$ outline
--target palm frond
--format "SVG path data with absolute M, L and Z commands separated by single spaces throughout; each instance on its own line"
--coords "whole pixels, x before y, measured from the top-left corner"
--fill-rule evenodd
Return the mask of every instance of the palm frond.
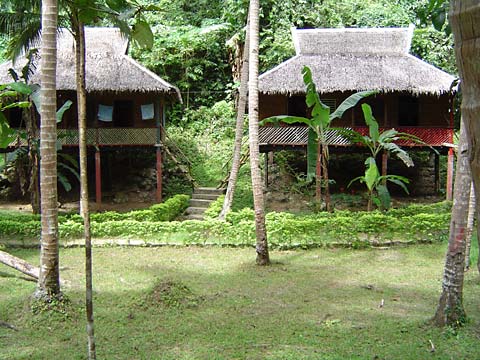
M 41 27 L 40 16 L 28 23 L 25 23 L 23 27 L 17 32 L 11 35 L 7 50 L 7 57 L 11 59 L 11 60 L 15 60 L 18 56 L 32 48 L 39 47 L 40 43 L 41 31 Z

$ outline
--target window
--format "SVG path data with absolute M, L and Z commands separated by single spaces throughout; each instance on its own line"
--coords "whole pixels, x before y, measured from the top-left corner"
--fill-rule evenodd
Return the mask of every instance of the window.
M 113 122 L 115 127 L 134 127 L 134 120 L 133 101 L 115 101 L 113 111 Z
M 11 128 L 16 128 L 25 127 L 25 125 L 22 120 L 22 108 L 19 108 L 15 107 L 9 109 L 8 117 L 9 119 L 9 124 Z
M 399 115 L 398 122 L 399 126 L 417 126 L 419 121 L 419 107 L 418 98 L 410 96 L 399 96 L 398 107 L 399 105 L 398 114 Z
M 150 120 L 154 119 L 154 112 L 155 114 L 154 104 L 152 103 L 149 104 L 141 105 L 141 110 L 142 120 Z
M 337 108 L 336 99 L 326 98 L 328 99 L 322 99 L 321 97 L 321 102 L 330 108 L 330 113 L 333 113 L 336 109 Z
M 379 124 L 381 126 L 383 126 L 385 122 L 385 105 L 383 99 L 378 97 L 367 97 L 366 99 L 362 100 L 359 104 L 355 106 L 355 126 L 366 126 L 363 112 L 361 104 L 368 104 L 371 108 L 373 116 Z
M 294 116 L 305 117 L 307 116 L 307 108 L 305 102 L 305 96 L 292 96 L 288 98 L 288 115 Z
M 113 108 L 112 106 L 99 104 L 98 109 L 98 120 L 104 122 L 112 122 L 113 120 Z

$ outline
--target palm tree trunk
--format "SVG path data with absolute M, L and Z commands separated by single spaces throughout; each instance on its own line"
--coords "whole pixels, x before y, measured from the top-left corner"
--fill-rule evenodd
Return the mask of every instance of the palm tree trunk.
M 86 60 L 85 57 L 85 37 L 84 24 L 78 21 L 75 31 L 76 51 L 76 72 L 77 92 L 78 114 L 79 142 L 80 184 L 80 207 L 81 213 L 84 223 L 85 249 L 86 260 L 85 264 L 86 282 L 86 311 L 87 325 L 88 353 L 89 359 L 96 359 L 95 341 L 94 334 L 93 303 L 92 278 L 92 254 L 88 191 L 87 162 L 86 130 L 87 126 L 86 98 L 85 69 Z
M 44 0 L 42 4 L 42 29 L 41 62 L 41 92 L 42 104 L 41 109 L 40 146 L 41 163 L 40 169 L 41 205 L 41 236 L 40 269 L 38 284 L 35 297 L 43 301 L 49 301 L 60 296 L 59 265 L 58 232 L 57 176 L 57 160 L 56 143 L 57 139 L 56 128 L 56 60 L 57 52 L 56 41 L 57 19 L 57 0 Z
M 472 181 L 471 183 L 469 201 L 467 221 L 467 228 L 465 238 L 466 236 L 466 243 L 465 264 L 465 268 L 467 271 L 470 267 L 470 257 L 471 243 L 473 232 L 475 216 L 475 208 L 476 206 L 475 191 L 473 183 Z
M 0 263 L 11 267 L 17 270 L 38 280 L 40 271 L 39 268 L 33 266 L 24 260 L 11 255 L 10 254 L 0 250 Z
M 465 237 L 469 199 L 469 191 L 471 186 L 469 158 L 469 150 L 467 142 L 467 136 L 464 122 L 462 121 L 459 140 L 458 157 L 455 179 L 453 204 L 452 211 L 448 249 L 447 251 L 442 286 L 442 292 L 434 319 L 435 324 L 439 326 L 457 326 L 462 324 L 465 320 L 465 312 L 463 306 L 463 288 L 465 257 Z
M 40 214 L 40 208 L 39 184 L 38 177 L 38 149 L 36 144 L 37 140 L 37 124 L 31 108 L 27 109 L 24 109 L 23 113 L 25 114 L 24 120 L 26 128 L 27 143 L 28 149 L 29 182 L 27 191 L 30 195 L 30 202 L 33 214 Z
M 247 19 L 247 24 L 245 41 L 243 55 L 239 93 L 239 99 L 237 108 L 236 125 L 234 148 L 232 166 L 222 210 L 219 216 L 220 220 L 224 220 L 226 215 L 231 209 L 232 204 L 240 167 L 244 121 L 245 110 L 247 101 L 249 70 L 249 38 L 250 34 L 249 29 L 249 22 Z
M 249 75 L 249 134 L 250 156 L 251 172 L 255 214 L 256 236 L 256 248 L 257 256 L 256 261 L 258 265 L 268 265 L 270 262 L 269 257 L 267 237 L 265 221 L 264 200 L 261 175 L 259 155 L 258 132 L 258 119 L 259 97 L 258 93 L 259 43 L 259 0 L 250 0 L 250 24 Z
M 472 177 L 474 184 L 476 194 L 480 194 L 480 141 L 480 120 L 480 93 L 478 85 L 480 82 L 480 71 L 478 65 L 478 60 L 480 57 L 480 29 L 478 26 L 478 19 L 480 16 L 480 5 L 478 0 L 450 0 L 450 12 L 449 16 L 455 40 L 455 48 L 457 64 L 462 86 L 462 102 L 461 106 L 462 116 L 465 122 L 467 129 L 469 146 L 471 153 L 470 161 Z M 477 235 L 480 242 L 480 222 L 477 221 Z M 477 200 L 477 213 L 480 211 L 479 206 L 479 202 Z
M 478 120 L 480 117 L 480 96 L 478 88 L 478 84 L 480 81 L 480 72 L 478 68 L 478 59 L 480 56 L 480 30 L 476 24 L 476 20 L 480 15 L 480 5 L 477 0 L 452 0 L 450 6 L 450 20 L 455 38 L 455 48 L 457 61 L 462 87 L 462 116 L 466 124 L 471 155 L 470 159 L 471 171 L 476 194 L 480 194 L 480 143 L 476 140 L 480 138 L 480 124 Z M 480 245 L 480 222 L 477 221 L 477 236 Z M 477 214 L 480 210 L 478 200 L 477 202 Z M 480 261 L 478 267 L 480 272 Z
M 85 66 L 86 62 L 85 55 L 85 35 L 83 23 L 79 23 L 76 35 L 76 55 L 77 96 L 78 108 L 79 146 L 80 180 L 81 190 L 80 203 L 81 213 L 84 223 L 85 248 L 86 260 L 85 264 L 86 280 L 86 311 L 87 325 L 88 353 L 89 359 L 96 359 L 94 332 L 93 305 L 92 274 L 92 257 L 91 234 L 89 211 L 88 186 L 87 165 L 86 126 L 87 121 L 86 116 L 86 105 Z

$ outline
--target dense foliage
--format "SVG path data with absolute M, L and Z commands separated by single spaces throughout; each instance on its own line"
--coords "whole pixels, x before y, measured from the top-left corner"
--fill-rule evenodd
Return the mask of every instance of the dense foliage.
M 133 49 L 132 54 L 148 67 L 180 88 L 187 107 L 191 106 L 210 105 L 229 96 L 233 87 L 231 69 L 236 53 L 233 39 L 242 43 L 248 5 L 248 1 L 240 0 L 190 0 L 175 0 L 171 1 L 161 1 L 159 6 L 162 11 L 150 14 L 149 19 L 155 34 L 155 43 L 152 51 Z M 454 58 L 452 37 L 448 36 L 422 21 L 428 6 L 429 0 L 326 0 L 322 1 L 302 0 L 292 0 L 284 1 L 262 0 L 260 32 L 260 72 L 264 72 L 292 56 L 294 51 L 291 35 L 291 28 L 353 27 L 386 27 L 416 25 L 412 49 L 414 54 L 451 73 L 456 73 Z

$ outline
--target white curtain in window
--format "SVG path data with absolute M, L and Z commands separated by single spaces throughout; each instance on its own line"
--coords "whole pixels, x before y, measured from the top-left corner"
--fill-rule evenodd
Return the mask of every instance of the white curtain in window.
M 141 105 L 142 120 L 149 120 L 154 119 L 154 104 L 152 103 L 149 104 Z
M 99 104 L 98 111 L 98 120 L 105 122 L 112 122 L 113 120 L 113 106 Z

